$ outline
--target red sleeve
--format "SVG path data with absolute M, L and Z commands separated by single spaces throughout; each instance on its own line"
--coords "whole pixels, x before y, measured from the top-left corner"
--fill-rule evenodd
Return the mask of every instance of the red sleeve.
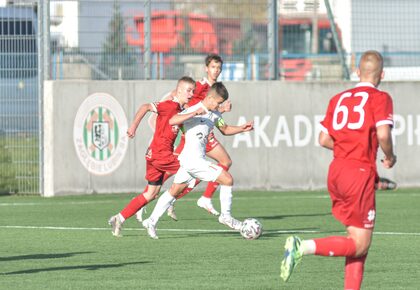
M 158 114 L 163 116 L 166 115 L 170 114 L 173 110 L 173 106 L 171 106 L 172 101 L 166 101 L 162 102 L 158 102 L 154 103 L 155 106 Z
M 330 133 L 332 127 L 333 115 L 336 103 L 334 100 L 336 99 L 334 98 L 330 100 L 324 120 L 320 122 L 322 131 L 327 134 L 331 134 Z
M 193 97 L 196 97 L 201 96 L 205 87 L 206 86 L 202 85 L 200 81 L 197 81 L 196 84 L 196 88 L 195 88 Z
M 386 124 L 393 126 L 393 103 L 392 99 L 388 93 L 384 92 L 379 92 L 379 93 L 375 95 L 372 101 L 372 108 L 375 122 L 376 126 L 378 126 Z
M 188 106 L 192 106 L 198 103 L 204 99 L 209 89 L 209 87 L 207 84 L 203 84 L 199 81 L 196 82 L 196 87 L 194 91 L 194 94 L 190 101 L 188 102 Z

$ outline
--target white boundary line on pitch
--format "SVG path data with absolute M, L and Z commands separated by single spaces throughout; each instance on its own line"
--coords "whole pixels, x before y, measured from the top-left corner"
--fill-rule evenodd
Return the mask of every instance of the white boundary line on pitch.
M 7 229 L 35 229 L 58 230 L 73 230 L 88 231 L 86 230 L 93 231 L 110 231 L 110 228 L 100 228 L 94 227 L 90 228 L 84 227 L 66 227 L 44 226 L 9 226 L 0 226 L 0 228 Z M 213 229 L 215 230 L 197 229 L 158 229 L 159 231 L 176 232 L 209 232 L 207 233 L 214 232 L 237 232 L 232 230 L 221 230 Z M 308 230 L 267 230 L 266 233 L 279 233 L 284 234 L 299 233 L 303 234 L 310 233 L 316 234 L 323 233 L 322 231 Z M 420 233 L 415 233 L 393 232 L 374 232 L 374 235 L 387 235 L 410 236 L 420 236 Z M 146 229 L 138 228 L 124 228 L 124 231 L 143 231 Z
M 48 205 L 82 205 L 97 204 L 101 204 L 114 203 L 117 201 L 113 200 L 103 200 L 101 201 L 84 201 L 76 202 L 78 201 L 70 202 L 25 202 L 19 203 L 15 202 L 11 203 L 0 203 L 0 206 L 34 206 L 41 205 L 39 206 Z

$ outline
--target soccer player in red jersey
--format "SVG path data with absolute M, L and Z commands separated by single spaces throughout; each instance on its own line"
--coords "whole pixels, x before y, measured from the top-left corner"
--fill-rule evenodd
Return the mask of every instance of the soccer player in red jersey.
M 188 106 L 190 107 L 204 100 L 210 88 L 217 80 L 222 70 L 223 60 L 218 54 L 209 54 L 205 60 L 207 78 L 203 78 L 202 80 L 196 82 L 196 88 L 194 92 L 193 98 L 189 101 Z M 232 161 L 225 148 L 219 142 L 216 138 L 213 129 L 208 138 L 208 142 L 206 146 L 206 155 L 216 161 L 218 166 L 222 167 L 226 172 L 230 168 Z M 198 199 L 197 204 L 200 207 L 206 210 L 213 215 L 219 215 L 219 213 L 213 206 L 211 199 L 219 184 L 219 183 L 215 181 L 213 182 L 209 182 L 202 196 Z M 175 150 L 175 154 L 179 155 L 184 147 L 185 141 L 184 135 L 182 135 L 180 143 Z M 227 100 L 219 109 L 221 113 L 230 111 L 231 107 L 231 103 Z M 189 188 L 176 198 L 178 199 L 193 189 Z M 173 208 L 170 207 L 167 211 L 173 213 Z
M 204 100 L 174 116 L 169 121 L 170 124 L 179 125 L 183 124 L 184 135 L 186 136 L 185 148 L 179 156 L 180 164 L 180 168 L 176 174 L 171 188 L 161 195 L 150 217 L 142 222 L 149 236 L 154 239 L 158 239 L 156 232 L 156 227 L 160 218 L 177 196 L 187 188 L 188 184 L 195 183 L 196 179 L 207 181 L 213 181 L 217 180 L 222 185 L 220 192 L 221 215 L 219 217 L 219 223 L 223 224 L 234 230 L 240 231 L 243 223 L 231 216 L 232 194 L 233 178 L 229 172 L 205 159 L 208 136 L 215 126 L 223 135 L 232 135 L 253 130 L 253 123 L 251 122 L 238 126 L 231 126 L 225 123 L 220 112 L 216 111 L 219 107 L 228 97 L 228 92 L 224 85 L 220 82 L 216 82 L 210 89 Z
M 133 138 L 138 126 L 147 112 L 152 112 L 157 113 L 156 126 L 152 141 L 146 153 L 146 178 L 148 185 L 143 193 L 132 199 L 126 207 L 119 213 L 111 217 L 108 222 L 112 227 L 112 234 L 117 237 L 121 236 L 122 225 L 124 221 L 134 215 L 140 209 L 156 197 L 164 181 L 170 176 L 176 173 L 180 166 L 177 156 L 174 153 L 174 143 L 178 134 L 179 126 L 175 125 L 173 126 L 169 125 L 170 118 L 183 110 L 184 105 L 192 98 L 195 87 L 195 82 L 192 78 L 184 76 L 178 81 L 174 97 L 167 101 L 143 104 L 138 110 L 133 122 L 127 132 L 128 137 Z
M 360 289 L 362 281 L 365 261 L 371 242 L 375 219 L 376 210 L 375 205 L 375 184 L 378 179 L 376 164 L 377 151 L 379 145 L 385 155 L 382 161 L 384 168 L 392 168 L 397 160 L 394 154 L 391 132 L 393 125 L 393 103 L 389 94 L 377 89 L 383 76 L 383 57 L 376 51 L 367 51 L 362 55 L 357 72 L 360 80 L 356 87 L 337 94 L 330 100 L 325 118 L 321 123 L 322 129 L 319 138 L 320 146 L 333 150 L 334 158 L 330 165 L 328 175 L 328 189 L 332 202 L 332 214 L 346 227 L 347 236 L 332 236 L 309 240 L 302 240 L 296 236 L 287 237 L 284 258 L 281 264 L 281 278 L 287 281 L 296 265 L 301 261 L 302 256 L 312 254 L 324 256 L 345 256 L 345 274 L 344 289 Z
M 205 58 L 205 63 L 207 78 L 197 81 L 193 96 L 186 106 L 186 107 L 190 107 L 204 100 L 210 88 L 217 80 L 222 70 L 223 60 L 218 54 L 210 54 Z M 208 142 L 206 148 L 206 155 L 216 161 L 218 166 L 219 166 L 228 171 L 232 163 L 231 159 L 225 148 L 221 145 L 215 137 L 213 130 L 208 138 Z M 197 205 L 212 214 L 218 216 L 219 212 L 214 208 L 211 199 L 219 184 L 219 183 L 215 181 L 213 182 L 209 182 L 203 194 L 197 201 Z M 229 112 L 231 108 L 231 104 L 229 100 L 226 100 L 218 110 L 220 113 Z M 174 154 L 179 155 L 183 150 L 185 142 L 185 138 L 182 133 L 179 145 L 176 148 Z M 174 201 L 167 211 L 168 215 L 174 220 L 177 221 L 177 217 L 174 208 L 174 204 L 176 200 Z M 197 184 L 191 184 L 176 198 L 178 199 L 190 192 Z M 136 213 L 136 217 L 139 222 L 143 222 L 143 211 L 146 208 L 144 207 Z M 171 99 L 173 94 L 169 94 L 165 99 Z M 165 180 L 168 178 L 165 175 Z

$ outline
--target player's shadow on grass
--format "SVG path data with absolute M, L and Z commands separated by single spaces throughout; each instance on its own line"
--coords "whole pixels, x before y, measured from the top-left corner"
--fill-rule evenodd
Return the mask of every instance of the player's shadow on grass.
M 343 230 L 328 230 L 326 231 L 319 228 L 295 228 L 290 230 L 286 229 L 272 229 L 265 231 L 263 231 L 262 237 L 286 237 L 292 235 L 303 235 L 301 234 L 310 235 L 328 235 L 333 234 L 338 235 L 343 234 Z
M 287 218 L 300 217 L 316 217 L 327 216 L 331 216 L 331 215 L 330 211 L 329 213 L 322 213 L 304 214 L 295 214 L 283 215 L 265 216 L 258 216 L 254 218 L 261 219 L 274 220 Z
M 86 254 L 90 254 L 95 252 L 71 252 L 69 253 L 46 254 L 40 254 L 22 255 L 18 256 L 0 257 L 0 262 L 6 261 L 27 260 L 49 259 L 66 258 L 72 257 L 76 255 Z
M 5 196 L 11 196 L 12 194 L 8 192 L 4 191 L 0 191 L 0 197 Z
M 26 274 L 30 274 L 44 272 L 58 271 L 77 270 L 83 269 L 85 270 L 94 271 L 102 269 L 113 268 L 117 268 L 126 266 L 131 265 L 142 264 L 151 263 L 148 261 L 145 261 L 141 262 L 130 262 L 126 263 L 104 264 L 83 265 L 73 266 L 69 266 L 55 267 L 45 268 L 33 269 L 17 271 L 12 272 L 8 272 L 0 274 L 1 275 L 11 275 Z
M 159 236 L 159 239 L 163 240 L 164 239 L 183 239 L 200 237 L 207 236 L 215 237 L 220 236 L 225 236 L 240 237 L 240 233 L 236 231 L 231 230 L 221 231 L 212 231 L 210 230 L 206 232 L 179 232 L 176 234 L 168 236 Z

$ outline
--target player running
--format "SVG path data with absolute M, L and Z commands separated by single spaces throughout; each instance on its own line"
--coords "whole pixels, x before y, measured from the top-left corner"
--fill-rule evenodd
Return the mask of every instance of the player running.
M 376 51 L 367 51 L 362 55 L 357 72 L 361 82 L 357 84 L 355 88 L 339 93 L 330 100 L 325 118 L 321 123 L 322 129 L 319 138 L 319 144 L 334 151 L 334 158 L 330 165 L 328 175 L 328 188 L 332 202 L 332 214 L 347 228 L 347 236 L 333 236 L 309 240 L 302 240 L 295 236 L 288 237 L 285 246 L 284 258 L 281 264 L 281 277 L 285 282 L 289 279 L 292 272 L 303 256 L 312 254 L 330 257 L 345 256 L 345 266 L 344 289 L 360 289 L 363 277 L 365 261 L 371 242 L 376 213 L 375 200 L 375 183 L 378 179 L 376 164 L 377 151 L 379 145 L 385 155 L 382 161 L 384 168 L 392 168 L 397 160 L 394 154 L 391 132 L 393 124 L 393 102 L 388 93 L 376 89 L 384 75 L 383 70 L 383 57 Z
M 192 106 L 203 100 L 206 96 L 211 86 L 216 82 L 222 71 L 223 61 L 219 55 L 215 54 L 209 54 L 205 60 L 205 66 L 207 77 L 201 80 L 196 82 L 196 88 L 193 96 L 187 106 Z M 212 130 L 208 137 L 208 142 L 206 148 L 206 155 L 216 161 L 218 165 L 228 171 L 232 164 L 232 160 L 224 147 L 216 138 Z M 214 207 L 211 200 L 214 193 L 219 185 L 217 181 L 210 181 L 202 195 L 197 201 L 197 205 L 212 214 L 218 216 L 219 212 Z M 227 100 L 217 109 L 220 113 L 229 112 L 231 108 L 231 104 L 229 100 Z M 183 151 L 185 140 L 184 134 L 182 134 L 180 142 L 175 150 L 175 154 L 178 155 Z M 167 211 L 169 216 L 176 222 L 177 218 L 173 204 L 177 201 L 175 199 Z M 135 216 L 141 223 L 143 219 L 143 207 Z M 177 200 L 192 190 L 193 186 L 190 186 L 177 197 Z
M 184 149 L 179 156 L 180 163 L 181 167 L 176 174 L 172 187 L 163 194 L 159 198 L 154 210 L 149 218 L 143 221 L 143 225 L 147 230 L 149 236 L 157 240 L 156 227 L 159 219 L 175 199 L 189 184 L 197 179 L 205 181 L 216 181 L 222 185 L 220 191 L 221 214 L 219 217 L 219 222 L 235 230 L 240 230 L 242 223 L 236 219 L 232 217 L 231 212 L 233 177 L 223 167 L 213 164 L 205 159 L 206 153 L 206 148 L 209 138 L 215 125 L 224 135 L 232 135 L 253 130 L 253 123 L 249 122 L 241 126 L 230 126 L 225 123 L 217 110 L 222 103 L 228 98 L 228 93 L 224 85 L 219 82 L 217 82 L 211 86 L 204 100 L 176 115 L 171 118 L 169 122 L 172 125 L 178 125 L 183 124 L 185 135 L 185 142 Z
M 174 143 L 179 130 L 179 125 L 169 125 L 170 118 L 179 113 L 192 97 L 195 86 L 195 81 L 189 77 L 185 76 L 178 80 L 174 97 L 167 101 L 143 104 L 138 110 L 134 119 L 130 127 L 127 132 L 128 137 L 133 138 L 138 127 L 147 112 L 157 113 L 156 126 L 152 141 L 146 153 L 146 178 L 148 185 L 142 193 L 131 200 L 121 212 L 111 217 L 108 222 L 112 227 L 112 233 L 114 236 L 121 237 L 121 232 L 124 221 L 134 215 L 140 209 L 156 197 L 164 181 L 172 175 L 176 173 L 180 166 L 178 156 L 174 155 Z

